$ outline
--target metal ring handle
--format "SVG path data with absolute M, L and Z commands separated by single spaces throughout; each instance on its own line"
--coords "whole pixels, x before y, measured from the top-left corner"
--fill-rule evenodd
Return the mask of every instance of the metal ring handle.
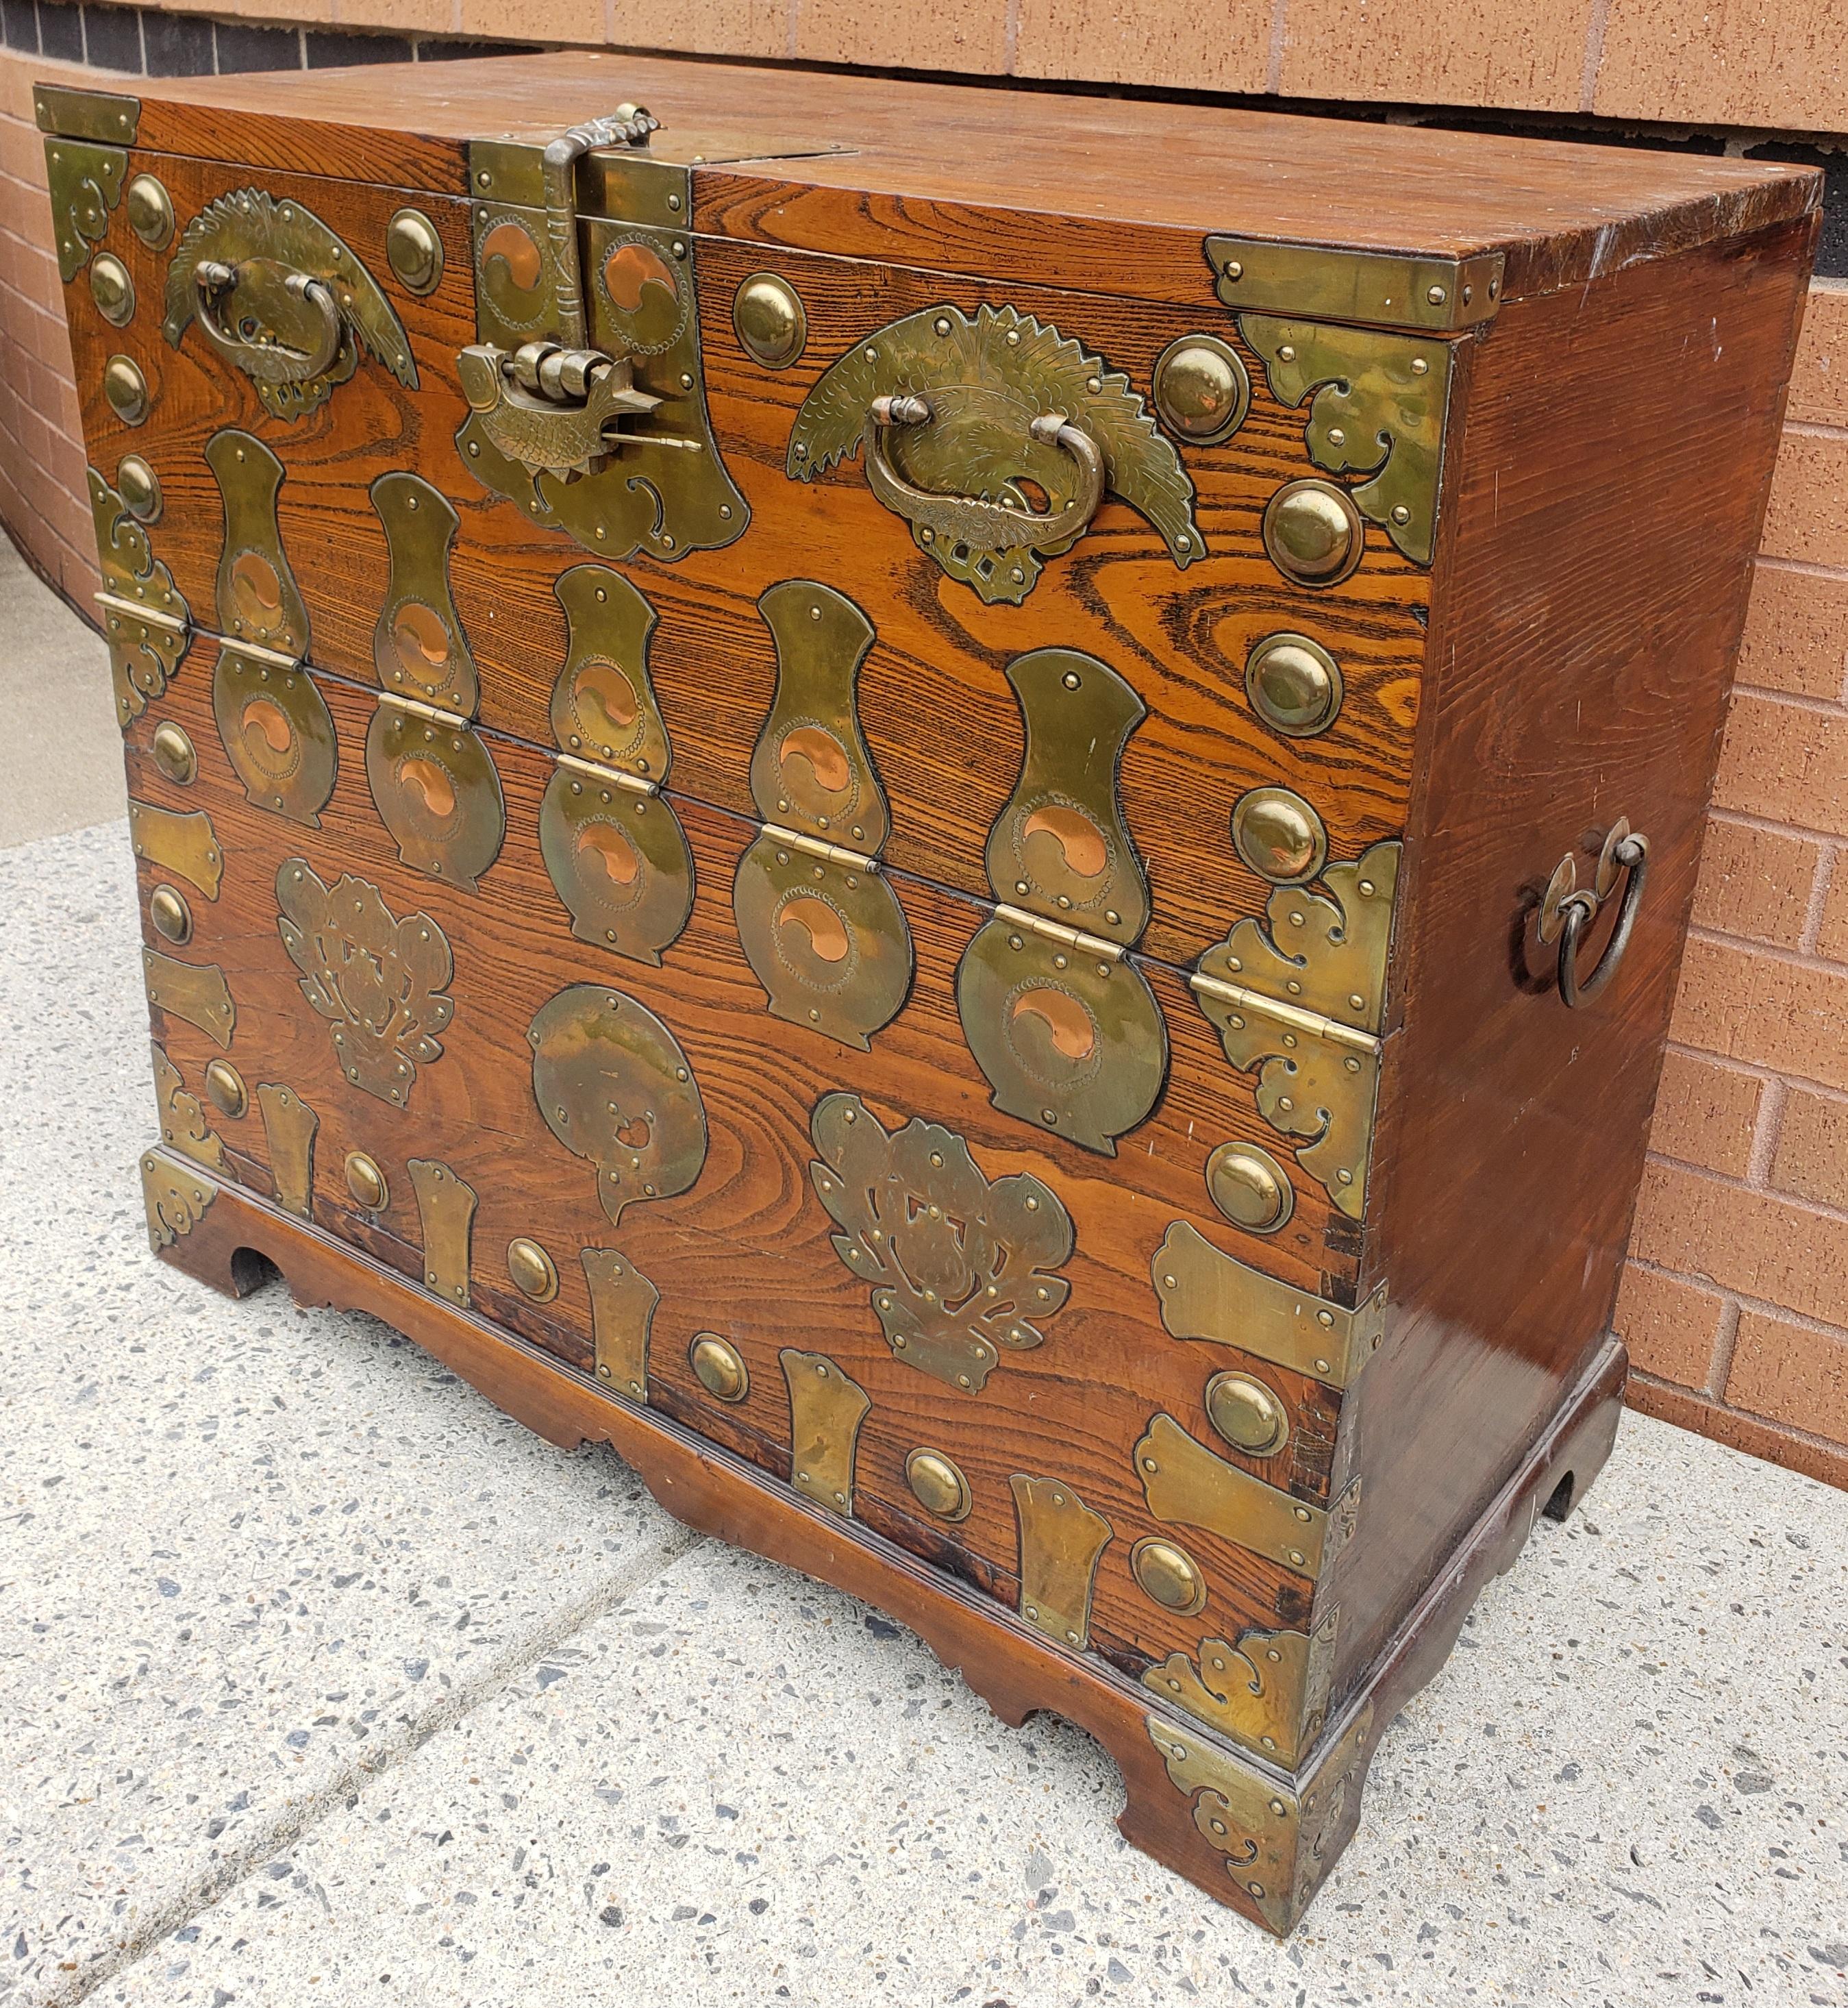
M 211 340 L 253 378 L 263 382 L 305 382 L 323 375 L 332 367 L 339 353 L 343 326 L 332 291 L 324 281 L 304 272 L 292 272 L 284 281 L 284 290 L 313 309 L 320 319 L 313 349 L 303 352 L 279 343 L 250 342 L 220 319 L 220 308 L 238 290 L 241 268 L 206 259 L 196 265 L 193 275 L 201 325 Z
M 1590 974 L 1581 979 L 1577 966 L 1580 942 L 1597 914 L 1601 903 L 1592 892 L 1576 891 L 1560 903 L 1560 911 L 1563 924 L 1558 960 L 1558 988 L 1563 1003 L 1574 1009 L 1597 995 L 1614 976 L 1627 949 L 1645 892 L 1649 845 L 1647 837 L 1638 833 L 1628 836 L 1611 851 L 1612 861 L 1627 872 L 1617 921 L 1606 948 Z
M 865 460 L 868 484 L 882 503 L 934 537 L 995 551 L 1066 546 L 1082 534 L 1102 502 L 1106 482 L 1105 465 L 1100 449 L 1089 435 L 1057 412 L 1037 417 L 1029 423 L 1029 436 L 1041 444 L 1057 445 L 1077 465 L 1078 490 L 1063 507 L 1041 514 L 1008 504 L 925 490 L 907 481 L 888 460 L 883 445 L 889 426 L 928 423 L 933 413 L 928 401 L 915 396 L 875 398 L 870 411 Z

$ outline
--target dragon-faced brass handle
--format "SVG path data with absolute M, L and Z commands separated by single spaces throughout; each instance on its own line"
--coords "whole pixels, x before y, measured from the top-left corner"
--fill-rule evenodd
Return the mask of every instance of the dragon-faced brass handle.
M 251 259 L 235 265 L 205 257 L 193 270 L 198 319 L 210 341 L 256 381 L 269 384 L 306 383 L 330 371 L 339 355 L 342 328 L 339 306 L 328 284 L 308 273 L 284 269 L 267 258 Z M 307 343 L 305 347 L 284 338 L 287 334 Z
M 882 503 L 910 521 L 923 541 L 977 546 L 995 552 L 1066 549 L 1087 528 L 1103 500 L 1107 477 L 1104 457 L 1091 437 L 1057 412 L 1033 418 L 1026 428 L 1030 440 L 1062 449 L 1076 465 L 1074 492 L 1063 505 L 1041 513 L 1020 504 L 927 490 L 908 481 L 895 467 L 885 449 L 889 428 L 926 425 L 934 415 L 928 400 L 917 396 L 881 396 L 870 405 L 866 461 L 867 482 Z
M 1569 853 L 1554 871 L 1541 906 L 1539 929 L 1542 941 L 1559 940 L 1557 984 L 1562 1002 L 1575 1009 L 1596 996 L 1612 981 L 1625 955 L 1645 890 L 1649 844 L 1647 836 L 1631 830 L 1627 820 L 1620 819 L 1605 839 L 1592 887 L 1578 888 L 1574 862 Z M 1604 903 L 1616 893 L 1620 878 L 1624 885 L 1617 919 L 1602 955 L 1588 975 L 1581 975 L 1578 963 L 1581 945 Z

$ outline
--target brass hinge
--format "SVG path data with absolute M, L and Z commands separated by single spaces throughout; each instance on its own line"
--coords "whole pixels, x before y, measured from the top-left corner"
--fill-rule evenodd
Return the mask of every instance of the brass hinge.
M 875 857 L 795 832 L 774 823 L 765 822 L 762 826 L 763 833 L 776 843 L 852 871 L 875 873 L 879 870 L 878 861 Z
M 1117 961 L 1125 955 L 1125 945 L 1100 939 L 1005 903 L 998 903 L 995 909 L 995 918 L 1087 955 Z
M 99 591 L 92 596 L 100 606 L 168 631 L 183 634 L 190 632 L 190 617 L 177 617 L 106 591 Z
M 1250 1010 L 1292 1027 L 1306 1036 L 1330 1040 L 1375 1055 L 1380 1048 L 1380 1038 L 1311 1010 L 1284 1002 L 1266 994 L 1196 972 L 1189 977 L 1190 987 L 1198 994 L 1236 1009 Z
M 440 724 L 453 730 L 470 730 L 469 720 L 461 715 L 382 688 L 377 694 L 381 702 Z M 262 655 L 262 651 L 250 651 L 239 644 L 240 652 Z
M 140 100 L 132 96 L 38 83 L 33 87 L 36 121 L 40 131 L 59 136 L 125 147 L 133 146 L 138 136 Z
M 560 752 L 553 756 L 557 765 L 578 772 L 602 783 L 619 787 L 634 794 L 653 796 L 659 793 L 658 783 L 567 753 Z
M 1295 318 L 1354 323 L 1426 333 L 1457 333 L 1493 318 L 1500 306 L 1505 255 L 1496 250 L 1462 259 L 1427 257 L 1214 235 L 1205 242 L 1205 255 L 1214 273 L 1218 298 L 1235 310 L 1286 314 Z

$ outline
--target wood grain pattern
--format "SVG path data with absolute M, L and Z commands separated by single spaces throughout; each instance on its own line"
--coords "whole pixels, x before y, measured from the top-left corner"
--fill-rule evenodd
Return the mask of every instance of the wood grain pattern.
M 1166 1410 L 1231 1461 L 1319 1505 L 1328 1503 L 1340 1398 L 1317 1383 L 1224 1347 L 1170 1338 L 1159 1322 L 1149 1264 L 1172 1220 L 1190 1219 L 1214 1244 L 1329 1296 L 1352 1292 L 1354 1229 L 1307 1179 L 1293 1220 L 1268 1239 L 1240 1233 L 1206 1203 L 1204 1158 L 1230 1135 L 1258 1140 L 1288 1158 L 1182 985 L 1153 968 L 1175 1052 L 1169 1087 L 1154 1115 L 1108 1161 L 999 1115 L 964 1041 L 954 1003 L 954 965 L 986 910 L 893 874 L 918 949 L 910 1002 L 865 1055 L 769 1015 L 737 943 L 730 888 L 752 826 L 684 800 L 676 802 L 695 855 L 696 893 L 690 926 L 656 970 L 577 942 L 538 853 L 538 807 L 552 764 L 517 741 L 490 741 L 507 805 L 507 841 L 475 896 L 403 867 L 370 800 L 359 752 L 376 701 L 366 690 L 321 679 L 338 738 L 340 775 L 317 831 L 250 808 L 220 745 L 210 713 L 211 644 L 196 642 L 164 702 L 129 734 L 129 787 L 136 798 L 208 814 L 227 864 L 221 898 L 196 903 L 185 960 L 223 967 L 239 1013 L 231 1056 L 248 1079 L 290 1085 L 318 1114 L 313 1217 L 390 1266 L 421 1276 L 419 1218 L 405 1165 L 412 1157 L 440 1158 L 478 1193 L 472 1285 L 475 1308 L 582 1369 L 591 1363 L 592 1316 L 579 1250 L 616 1246 L 661 1290 L 652 1358 L 660 1404 L 706 1435 L 779 1475 L 787 1471 L 788 1403 L 777 1352 L 793 1339 L 836 1358 L 875 1403 L 860 1435 L 860 1499 L 882 1529 L 1012 1599 L 1016 1533 L 1007 1478 L 1016 1469 L 1062 1476 L 1118 1530 L 1100 1572 L 1094 1620 L 1105 1650 L 1156 1657 L 1221 1628 L 1299 1621 L 1309 1607 L 1306 1582 L 1231 1543 L 1190 1529 L 1180 1534 L 1214 1586 L 1202 1617 L 1175 1621 L 1136 1587 L 1127 1564 L 1133 1541 L 1154 1531 L 1129 1453 L 1155 1412 Z M 889 1130 L 920 1114 L 965 1136 L 989 1178 L 1029 1170 L 1057 1192 L 1076 1224 L 1071 1303 L 1048 1320 L 1040 1349 L 1006 1354 L 980 1395 L 959 1394 L 892 1356 L 862 1284 L 835 1257 L 831 1224 L 808 1183 L 813 1105 L 836 1087 L 860 1093 Z M 535 1106 L 526 1029 L 540 1006 L 567 985 L 588 981 L 634 995 L 674 1028 L 704 1096 L 711 1139 L 704 1172 L 681 1197 L 632 1208 L 613 1229 L 596 1198 L 594 1170 L 556 1143 Z M 394 917 L 425 912 L 446 932 L 455 957 L 454 1016 L 399 1110 L 348 1083 L 277 934 L 277 870 L 299 855 L 330 885 L 345 869 L 378 886 Z M 1203 1410 L 1207 1379 L 1228 1365 L 1252 1372 L 1277 1394 L 1292 1417 L 1291 1441 L 1277 1459 L 1242 1459 L 1214 1435 Z M 922 1443 L 950 1455 L 970 1478 L 976 1509 L 958 1528 L 935 1527 L 917 1508 L 903 1476 L 905 1456 Z M 735 1409 L 714 1402 L 687 1365 L 689 1342 L 705 1330 L 731 1339 L 747 1360 L 752 1392 Z M 516 1235 L 536 1235 L 559 1268 L 558 1298 L 535 1307 L 509 1284 L 504 1252 Z M 182 790 L 161 777 L 147 750 L 161 716 L 183 723 L 198 751 L 199 779 Z M 193 1092 L 216 1047 L 196 1029 L 157 1013 L 155 1033 Z M 248 1117 L 218 1126 L 240 1175 L 267 1193 L 267 1158 L 255 1102 Z M 364 1150 L 386 1168 L 390 1202 L 375 1215 L 353 1204 L 341 1172 L 348 1151 Z M 160 875 L 143 864 L 143 898 Z
M 1405 1009 L 1396 1096 L 1384 1105 L 1375 1162 L 1382 1204 L 1370 1235 L 1392 1284 L 1391 1331 L 1364 1384 L 1362 1528 L 1321 1593 L 1343 1608 L 1337 1687 L 1359 1678 L 1383 1640 L 1607 1330 L 1633 1211 L 1699 857 L 1701 838 L 1803 299 L 1811 226 L 1807 221 L 1612 278 L 1590 315 L 1568 299 L 1510 309 L 1475 359 L 1438 562 L 1429 750 L 1413 813 L 1401 896 Z M 1651 838 L 1648 893 L 1620 973 L 1595 1002 L 1568 1013 L 1554 991 L 1555 952 L 1537 943 L 1533 913 L 1553 864 L 1571 850 L 1586 883 L 1604 833 L 1620 815 Z M 1588 949 L 1601 949 L 1613 924 L 1607 914 Z
M 1200 296 L 1202 236 L 1212 231 L 1447 256 L 1505 248 L 1508 298 L 1538 295 L 1807 212 L 1816 203 L 1818 178 L 1804 171 L 1691 154 L 1647 153 L 1180 104 L 576 52 L 395 71 L 389 90 L 368 71 L 198 80 L 144 87 L 142 143 L 154 149 L 460 192 L 467 140 L 502 134 L 539 143 L 626 98 L 645 103 L 664 121 L 654 146 L 663 157 L 723 163 L 697 175 L 698 226 L 772 243 L 985 275 L 1004 245 L 1006 270 L 1022 283 L 1062 285 L 1082 270 L 1092 288 L 1185 304 Z M 355 99 L 364 104 L 365 146 L 353 138 Z
M 1208 555 L 1182 571 L 1144 519 L 1114 502 L 1018 608 L 986 606 L 914 548 L 906 525 L 875 500 L 857 462 L 807 484 L 783 472 L 794 411 L 827 364 L 877 327 L 934 304 L 1006 301 L 1099 351 L 1147 396 L 1155 359 L 1171 340 L 1200 325 L 1232 334 L 1203 286 L 1194 314 L 1072 292 L 968 282 L 813 256 L 780 261 L 807 301 L 811 338 L 797 366 L 769 372 L 745 356 L 730 323 L 730 301 L 758 254 L 714 242 L 696 250 L 708 401 L 722 451 L 753 513 L 739 543 L 667 567 L 638 558 L 625 569 L 659 613 L 650 665 L 673 747 L 677 790 L 750 815 L 749 758 L 774 688 L 775 651 L 755 600 L 780 579 L 814 576 L 855 596 L 878 633 L 860 683 L 862 723 L 892 805 L 892 864 L 984 898 L 983 845 L 1019 772 L 1021 725 L 1002 671 L 1011 656 L 1051 642 L 1090 652 L 1130 678 L 1150 710 L 1125 757 L 1122 786 L 1129 826 L 1148 863 L 1154 907 L 1143 947 L 1157 959 L 1185 965 L 1263 904 L 1270 889 L 1238 860 L 1229 842 L 1231 807 L 1248 788 L 1279 783 L 1315 804 L 1338 860 L 1405 826 L 1428 582 L 1376 529 L 1359 571 L 1328 590 L 1292 589 L 1263 553 L 1258 525 L 1266 502 L 1284 481 L 1314 472 L 1302 439 L 1305 418 L 1270 398 L 1260 359 L 1246 352 L 1255 392 L 1247 423 L 1224 447 L 1186 451 Z M 379 249 L 402 192 L 268 176 L 271 193 L 313 207 L 371 266 L 406 324 L 421 381 L 408 393 L 372 362 L 305 421 L 270 419 L 249 383 L 190 331 L 176 352 L 160 339 L 154 315 L 167 263 L 117 230 L 143 308 L 125 331 L 104 323 L 81 277 L 65 290 L 87 440 L 106 476 L 130 450 L 152 461 L 168 500 L 151 539 L 202 625 L 210 627 L 222 531 L 220 495 L 202 454 L 212 433 L 235 424 L 264 440 L 285 463 L 277 520 L 311 619 L 311 659 L 341 675 L 374 681 L 373 629 L 387 591 L 387 546 L 367 490 L 388 468 L 413 467 L 443 490 L 462 518 L 451 571 L 457 604 L 482 677 L 484 722 L 550 749 L 548 704 L 567 642 L 553 582 L 589 554 L 480 487 L 453 445 L 465 409 L 455 375 L 455 353 L 475 336 L 467 209 L 426 203 L 446 243 L 444 283 L 424 301 L 395 284 Z M 1341 662 L 1347 695 L 1331 728 L 1294 740 L 1268 730 L 1245 697 L 1244 663 L 1256 641 L 1279 630 L 1312 632 Z M 133 355 L 150 380 L 153 415 L 139 429 L 122 426 L 101 393 L 104 362 L 118 349 Z M 137 154 L 168 183 L 182 219 L 240 181 L 193 163 Z
M 258 1285 L 256 1257 L 281 1268 L 298 1303 L 366 1310 L 412 1337 L 523 1424 L 563 1448 L 606 1441 L 639 1472 L 655 1500 L 682 1522 L 861 1597 L 906 1623 L 1010 1727 L 1051 1709 L 1095 1736 L 1118 1768 L 1128 1802 L 1117 1823 L 1127 1840 L 1265 1929 L 1287 1934 L 1328 1874 L 1359 1822 L 1366 1771 L 1390 1718 L 1441 1667 L 1482 1588 L 1514 1563 L 1542 1507 L 1561 1518 L 1582 1497 L 1607 1456 L 1620 1412 L 1625 1356 L 1613 1344 L 1589 1368 L 1405 1619 L 1368 1680 L 1291 1781 L 1226 1752 L 1265 1787 L 1284 1785 L 1308 1800 L 1327 1754 L 1368 1715 L 1357 1763 L 1341 1777 L 1339 1811 L 1302 1858 L 1288 1901 L 1261 1907 L 1195 1819 L 1190 1798 L 1172 1785 L 1148 1733 L 1154 1721 L 1210 1746 L 1224 1748 L 1189 1717 L 1169 1713 L 1108 1667 L 1072 1658 L 958 1584 L 853 1524 L 823 1512 L 658 1414 L 617 1402 L 538 1350 L 443 1305 L 388 1269 L 226 1187 L 189 1233 L 161 1252 L 164 1260 L 234 1295 Z

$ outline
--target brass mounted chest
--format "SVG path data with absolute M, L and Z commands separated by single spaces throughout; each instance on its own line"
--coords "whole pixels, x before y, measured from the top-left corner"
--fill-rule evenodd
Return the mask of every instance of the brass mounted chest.
M 1608 1445 L 1624 1363 L 1605 1335 L 1692 888 L 1700 822 L 1813 227 L 1814 178 L 1761 165 L 1330 126 L 1322 189 L 1272 171 L 1286 122 L 1242 114 L 1034 98 L 672 64 L 570 58 L 496 65 L 508 130 L 472 130 L 422 74 L 199 83 L 147 100 L 41 93 L 143 888 L 161 1139 L 143 1163 L 156 1250 L 227 1285 L 246 1247 L 398 1323 L 556 1440 L 609 1437 L 677 1512 L 881 1602 L 917 1627 L 1011 1719 L 1049 1705 L 1093 1730 L 1125 1771 L 1131 1837 L 1274 1931 L 1289 1928 L 1351 1829 L 1372 1741 L 1544 1504 L 1567 1508 Z M 1196 162 L 1184 186 L 1118 173 L 1130 129 Z

